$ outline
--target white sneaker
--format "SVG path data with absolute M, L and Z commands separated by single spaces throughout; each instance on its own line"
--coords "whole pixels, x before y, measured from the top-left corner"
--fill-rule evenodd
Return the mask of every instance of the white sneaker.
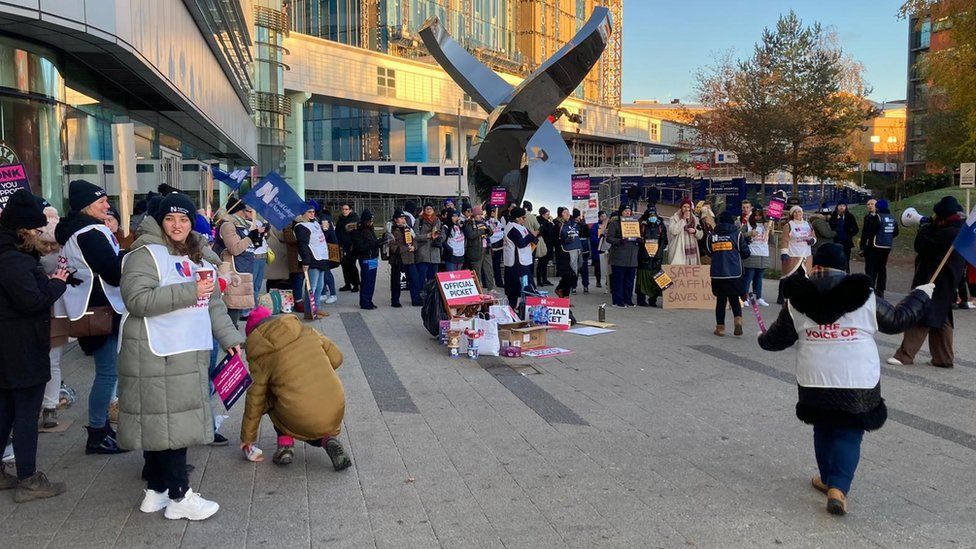
M 903 366 L 904 364 L 899 360 L 893 357 L 891 357 L 886 360 L 887 364 L 895 366 Z
M 170 499 L 166 507 L 165 516 L 168 519 L 186 519 L 195 521 L 204 520 L 215 514 L 219 509 L 219 504 L 205 499 L 190 489 L 188 489 L 183 498 L 178 501 Z
M 326 299 L 325 303 L 328 304 L 333 304 L 337 302 L 337 296 L 333 295 L 331 295 Z
M 144 489 L 145 495 L 139 509 L 145 513 L 154 513 L 166 508 L 170 501 L 167 491 L 159 492 L 149 489 Z
M 764 300 L 765 299 L 760 298 L 757 302 L 760 306 L 767 307 L 769 306 L 769 303 Z

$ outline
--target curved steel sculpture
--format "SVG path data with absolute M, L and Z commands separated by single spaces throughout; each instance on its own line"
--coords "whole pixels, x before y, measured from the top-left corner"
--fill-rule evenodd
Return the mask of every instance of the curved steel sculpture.
M 563 101 L 577 88 L 605 50 L 611 31 L 610 13 L 606 7 L 597 7 L 589 19 L 569 42 L 515 88 L 509 84 L 470 54 L 452 38 L 435 17 L 426 21 L 419 33 L 427 49 L 459 86 L 490 115 L 479 131 L 479 138 L 469 151 L 468 172 L 469 196 L 479 202 L 488 201 L 492 187 L 506 187 L 511 201 L 532 201 L 536 208 L 544 206 L 554 210 L 559 206 L 572 206 L 570 182 L 574 167 L 571 154 L 561 135 L 549 119 Z

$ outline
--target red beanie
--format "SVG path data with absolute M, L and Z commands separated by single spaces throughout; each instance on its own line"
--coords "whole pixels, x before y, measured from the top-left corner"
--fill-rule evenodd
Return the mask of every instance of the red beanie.
M 251 311 L 245 327 L 245 334 L 250 335 L 253 330 L 265 319 L 271 317 L 272 314 L 270 310 L 262 306 L 260 306 Z

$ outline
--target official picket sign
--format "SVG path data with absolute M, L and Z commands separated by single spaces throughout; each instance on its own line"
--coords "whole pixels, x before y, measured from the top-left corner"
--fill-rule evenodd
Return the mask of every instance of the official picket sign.
M 460 271 L 442 272 L 437 274 L 438 282 L 445 298 L 448 307 L 468 305 L 481 303 L 482 299 L 472 272 L 468 270 L 462 270 Z
M 705 265 L 664 265 L 663 270 L 673 282 L 672 286 L 663 292 L 664 309 L 693 309 L 712 310 L 715 306 L 715 298 L 712 293 L 709 266 Z
M 23 164 L 12 164 L 8 165 L 0 166 L 0 210 L 2 210 L 11 196 L 19 189 L 25 189 L 30 191 L 29 181 Z
M 535 319 L 530 316 L 530 312 L 538 308 L 544 308 L 546 313 L 535 317 L 537 318 L 544 318 L 549 328 L 556 330 L 566 330 L 570 329 L 570 299 L 568 298 L 527 296 L 525 299 L 527 320 L 531 318 L 535 323 Z

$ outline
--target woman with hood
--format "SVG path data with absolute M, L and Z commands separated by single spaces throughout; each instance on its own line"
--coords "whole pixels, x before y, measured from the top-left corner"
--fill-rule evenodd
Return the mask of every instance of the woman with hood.
M 767 352 L 784 350 L 796 344 L 795 375 L 798 388 L 798 401 L 795 408 L 798 419 L 813 426 L 813 442 L 819 474 L 811 479 L 812 487 L 826 496 L 826 510 L 832 515 L 844 515 L 847 511 L 847 498 L 860 458 L 864 432 L 881 429 L 887 417 L 887 409 L 880 389 L 881 371 L 878 349 L 874 338 L 876 332 L 895 334 L 912 327 L 922 316 L 933 290 L 932 283 L 917 287 L 896 307 L 875 296 L 865 275 L 849 275 L 843 270 L 847 261 L 841 246 L 830 242 L 819 249 L 813 261 L 816 268 L 810 273 L 798 272 L 782 281 L 787 302 L 768 331 L 759 335 L 758 345 Z
M 55 230 L 56 239 L 61 246 L 66 268 L 78 282 L 69 286 L 55 308 L 57 316 L 66 316 L 72 320 L 81 319 L 89 309 L 97 307 L 106 312 L 110 306 L 113 313 L 111 333 L 78 338 L 82 349 L 94 355 L 95 377 L 89 394 L 86 454 L 115 454 L 123 451 L 117 443 L 116 434 L 109 423 L 108 412 L 113 395 L 116 391 L 118 330 L 120 316 L 125 310 L 119 285 L 121 277 L 121 249 L 118 241 L 104 223 L 109 215 L 110 204 L 105 190 L 84 180 L 74 180 L 69 185 L 69 213 L 58 224 Z
M 416 228 L 417 246 L 415 253 L 415 261 L 418 267 L 418 275 L 422 286 L 434 278 L 441 262 L 441 252 L 445 237 L 443 226 L 432 205 L 428 203 L 424 206 Z
M 454 209 L 447 209 L 444 213 L 444 230 L 446 238 L 443 259 L 446 271 L 455 271 L 459 270 L 463 267 L 465 260 L 465 252 L 466 248 L 465 235 L 460 221 L 461 213 Z
M 726 304 L 731 307 L 734 319 L 734 336 L 741 336 L 743 332 L 740 298 L 743 292 L 743 273 L 742 260 L 750 256 L 748 241 L 735 226 L 735 216 L 726 210 L 719 216 L 719 222 L 706 240 L 706 253 L 711 257 L 710 272 L 712 292 L 716 299 L 715 315 L 716 321 L 715 336 L 725 336 Z
M 657 297 L 663 293 L 653 278 L 661 270 L 666 248 L 668 244 L 667 231 L 662 220 L 657 215 L 656 204 L 650 204 L 640 219 L 642 236 L 644 240 L 643 244 L 638 251 L 639 255 L 636 287 L 637 295 L 637 306 L 657 307 Z
M 836 233 L 834 238 L 834 242 L 839 244 L 843 247 L 847 260 L 845 271 L 850 273 L 850 268 L 851 252 L 854 247 L 854 238 L 858 233 L 859 229 L 855 216 L 848 210 L 848 206 L 845 200 L 841 200 L 837 204 L 828 221 L 830 226 Z
M 214 442 L 214 424 L 210 405 L 209 372 L 214 338 L 228 353 L 237 354 L 244 339 L 232 323 L 216 283 L 217 267 L 204 259 L 205 240 L 192 231 L 194 204 L 185 194 L 171 193 L 164 198 L 154 216 L 162 231 L 158 235 L 146 233 L 138 238 L 124 260 L 121 293 L 128 312 L 122 323 L 119 353 L 119 442 L 124 448 L 143 450 L 147 488 L 139 510 L 148 513 L 164 510 L 167 519 L 204 520 L 218 511 L 219 505 L 190 490 L 186 467 L 186 451 L 189 446 L 208 444 Z
M 48 223 L 38 199 L 25 189 L 20 189 L 10 197 L 0 216 L 0 441 L 5 445 L 12 432 L 17 476 L 10 475 L 0 467 L 0 490 L 15 490 L 14 500 L 19 503 L 59 495 L 65 491 L 65 483 L 49 481 L 44 473 L 36 470 L 37 422 L 45 395 L 45 384 L 51 379 L 49 353 L 50 349 L 51 307 L 64 293 L 69 275 L 66 269 L 58 266 L 52 274 L 46 274 L 39 263 L 40 229 Z
M 622 224 L 624 220 L 635 222 L 631 219 L 632 213 L 629 204 L 623 204 L 616 214 L 609 222 L 606 235 L 606 242 L 610 244 L 610 249 L 608 253 L 608 260 L 611 270 L 611 290 L 613 307 L 636 307 L 633 301 L 633 295 L 638 263 L 638 250 L 643 244 L 642 239 L 633 237 L 623 237 Z
M 701 264 L 699 252 L 698 242 L 704 235 L 698 219 L 693 213 L 691 200 L 686 197 L 681 201 L 678 211 L 673 214 L 668 223 L 668 264 L 675 265 L 696 265 Z
M 361 284 L 359 293 L 360 301 L 360 308 L 366 310 L 372 310 L 378 307 L 372 302 L 375 289 L 380 249 L 387 241 L 378 239 L 374 227 L 374 217 L 372 211 L 365 208 L 359 217 L 358 229 L 351 234 L 352 251 L 359 262 Z

